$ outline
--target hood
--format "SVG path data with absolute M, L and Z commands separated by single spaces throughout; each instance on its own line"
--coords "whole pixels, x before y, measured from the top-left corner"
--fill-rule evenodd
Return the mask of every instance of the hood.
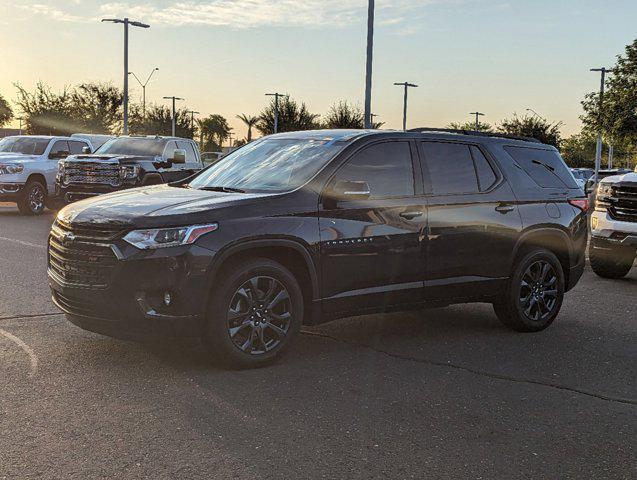
M 600 180 L 600 183 L 604 184 L 611 183 L 637 183 L 637 173 L 635 172 L 628 173 L 606 177 Z
M 83 154 L 79 155 L 72 155 L 67 157 L 66 161 L 73 162 L 84 162 L 107 161 L 120 161 L 124 162 L 129 161 L 150 160 L 155 161 L 157 157 L 151 156 L 129 155 L 107 154 Z M 161 160 L 161 157 L 158 158 Z
M 69 205 L 59 212 L 58 217 L 63 222 L 75 225 L 96 225 L 144 228 L 185 225 L 201 221 L 215 221 L 209 215 L 211 211 L 226 207 L 247 204 L 276 195 L 259 193 L 250 194 L 215 192 L 193 189 L 173 187 L 166 185 L 158 185 L 131 189 L 83 200 Z

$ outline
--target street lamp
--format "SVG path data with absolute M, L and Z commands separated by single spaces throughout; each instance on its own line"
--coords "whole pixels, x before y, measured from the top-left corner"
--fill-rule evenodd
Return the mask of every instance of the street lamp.
M 196 114 L 200 114 L 200 112 L 190 110 L 185 113 L 189 113 L 191 116 L 191 129 L 193 137 L 194 139 L 194 115 Z
M 409 90 L 407 89 L 411 87 L 416 88 L 419 86 L 408 82 L 403 82 L 401 83 L 394 83 L 395 86 L 403 86 L 404 88 L 404 94 L 403 117 L 403 131 L 406 131 L 407 105 L 408 91 Z
M 145 83 L 142 83 L 139 78 L 138 78 L 134 72 L 129 72 L 129 75 L 131 75 L 135 78 L 142 88 L 143 92 L 143 116 L 145 119 L 145 114 L 146 94 L 146 90 L 145 92 L 146 87 L 154 73 L 154 72 L 159 70 L 158 68 L 154 68 L 149 75 Z
M 129 25 L 142 28 L 150 28 L 150 25 L 135 21 L 131 21 L 127 18 L 122 19 L 101 19 L 102 22 L 120 23 L 124 24 L 124 76 L 123 109 L 123 134 L 128 135 L 128 71 L 129 73 L 128 64 L 128 29 Z
M 605 77 L 607 73 L 611 73 L 614 71 L 605 67 L 593 68 L 589 70 L 592 72 L 600 72 L 601 76 L 598 117 L 598 136 L 596 146 L 595 169 L 595 177 L 594 175 L 595 184 L 597 184 L 599 179 L 599 170 L 601 165 L 602 147 L 602 114 L 603 100 L 605 85 Z
M 474 112 L 470 112 L 470 115 L 475 115 L 475 130 L 478 131 L 479 131 L 479 118 L 480 116 L 484 116 L 485 114 L 478 111 Z
M 176 100 L 184 100 L 186 99 L 174 96 L 165 96 L 164 99 L 168 99 L 172 100 L 172 137 L 176 136 L 176 111 L 175 104 Z
M 264 95 L 269 96 L 274 96 L 275 98 L 275 103 L 274 108 L 275 106 L 274 117 L 274 124 L 273 133 L 277 134 L 278 130 L 279 113 L 278 109 L 279 103 L 278 101 L 280 97 L 286 96 L 284 94 L 276 93 L 267 93 Z
M 530 111 L 531 112 L 538 118 L 546 122 L 546 119 L 538 114 L 534 109 L 530 108 L 526 108 L 526 111 Z
M 373 45 L 374 25 L 374 14 L 375 4 L 374 0 L 368 0 L 368 14 L 367 37 L 366 66 L 365 100 L 364 113 L 364 125 L 366 129 L 372 128 L 373 119 L 371 112 L 371 100 L 372 78 Z

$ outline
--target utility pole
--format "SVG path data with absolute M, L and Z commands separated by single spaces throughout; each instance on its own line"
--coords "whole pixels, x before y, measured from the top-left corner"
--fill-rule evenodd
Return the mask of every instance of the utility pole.
M 200 114 L 200 112 L 191 110 L 186 112 L 187 114 L 188 112 L 191 116 L 191 130 L 193 134 L 193 139 L 194 137 L 194 115 L 196 114 Z
M 176 100 L 184 100 L 184 98 L 177 97 L 173 96 L 165 96 L 164 99 L 168 99 L 172 100 L 172 137 L 176 136 L 176 109 L 175 104 Z
M 276 93 L 267 93 L 266 96 L 274 96 L 275 98 L 275 103 L 274 108 L 275 106 L 274 115 L 274 124 L 273 133 L 277 134 L 278 130 L 279 116 L 279 97 L 284 97 L 285 95 L 284 94 Z
M 369 128 L 375 128 L 373 127 L 374 123 L 374 118 L 380 116 L 377 114 L 370 113 L 370 124 Z
M 124 25 L 124 71 L 123 104 L 123 134 L 128 135 L 128 78 L 129 74 L 128 61 L 128 29 L 129 25 L 142 28 L 150 28 L 150 25 L 135 21 L 132 21 L 127 18 L 122 19 L 101 19 L 102 22 L 120 23 Z
M 599 179 L 599 171 L 601 164 L 602 150 L 603 146 L 602 133 L 602 114 L 603 100 L 605 85 L 605 77 L 607 73 L 612 73 L 613 70 L 605 67 L 593 68 L 589 70 L 592 72 L 600 72 L 601 74 L 598 118 L 598 134 L 596 146 L 595 169 L 595 173 L 594 178 L 596 186 Z
M 143 112 L 143 118 L 145 118 L 146 95 L 146 87 L 154 73 L 154 72 L 159 70 L 158 68 L 154 68 L 149 75 L 145 83 L 142 83 L 133 71 L 129 72 L 129 75 L 133 75 L 134 79 L 135 78 L 142 88 L 143 92 L 142 104 Z
M 364 109 L 364 127 L 368 129 L 372 128 L 373 119 L 371 112 L 371 100 L 372 78 L 373 50 L 374 22 L 375 0 L 368 0 L 368 14 L 367 37 L 366 66 L 365 98 Z
M 612 143 L 609 145 L 608 160 L 608 169 L 612 169 L 613 167 L 613 161 L 614 147 Z
M 471 112 L 470 115 L 475 115 L 475 130 L 478 131 L 479 131 L 479 118 L 480 116 L 484 116 L 485 114 L 478 111 L 474 112 Z
M 22 135 L 22 123 L 23 119 L 22 117 L 18 117 L 17 120 L 19 120 L 19 135 Z
M 407 107 L 408 91 L 409 90 L 407 89 L 411 87 L 416 88 L 419 86 L 408 82 L 403 82 L 401 83 L 394 83 L 395 86 L 403 86 L 404 88 L 404 94 L 403 117 L 403 131 L 406 131 Z

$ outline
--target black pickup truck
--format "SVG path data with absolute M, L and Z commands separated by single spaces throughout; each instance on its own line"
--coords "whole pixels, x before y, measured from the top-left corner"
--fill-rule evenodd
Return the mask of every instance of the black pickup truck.
M 56 196 L 59 202 L 69 203 L 85 198 L 134 187 L 166 183 L 181 180 L 201 170 L 203 165 L 197 144 L 193 140 L 175 137 L 149 136 L 121 136 L 108 141 L 92 154 L 88 153 L 70 156 L 60 163 L 56 181 Z

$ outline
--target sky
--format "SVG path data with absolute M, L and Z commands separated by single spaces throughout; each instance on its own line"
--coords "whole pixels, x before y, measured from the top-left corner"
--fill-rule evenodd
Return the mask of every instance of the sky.
M 101 17 L 125 17 L 151 24 L 151 29 L 130 28 L 130 70 L 144 80 L 153 68 L 160 68 L 147 87 L 147 102 L 163 103 L 162 97 L 174 95 L 187 99 L 181 104 L 204 115 L 218 113 L 226 116 L 240 138 L 246 133 L 236 114 L 257 114 L 269 100 L 265 93 L 279 91 L 306 103 L 312 112 L 325 113 L 333 103 L 343 100 L 363 106 L 364 97 L 367 0 L 191 0 L 117 1 L 77 0 L 0 0 L 0 94 L 11 101 L 16 97 L 15 81 L 31 90 L 40 79 L 57 90 L 88 81 L 110 81 L 121 86 L 123 74 L 123 26 L 100 22 Z M 580 130 L 581 101 L 585 94 L 599 88 L 599 75 L 589 72 L 590 67 L 609 66 L 637 36 L 637 0 L 376 0 L 372 110 L 387 128 L 402 128 L 402 89 L 392 83 L 408 81 L 420 86 L 409 91 L 408 126 L 446 127 L 450 122 L 470 121 L 469 111 L 485 112 L 483 120 L 493 124 L 531 108 L 550 121 L 562 121 L 564 136 Z M 132 81 L 130 100 L 140 100 L 141 88 Z

